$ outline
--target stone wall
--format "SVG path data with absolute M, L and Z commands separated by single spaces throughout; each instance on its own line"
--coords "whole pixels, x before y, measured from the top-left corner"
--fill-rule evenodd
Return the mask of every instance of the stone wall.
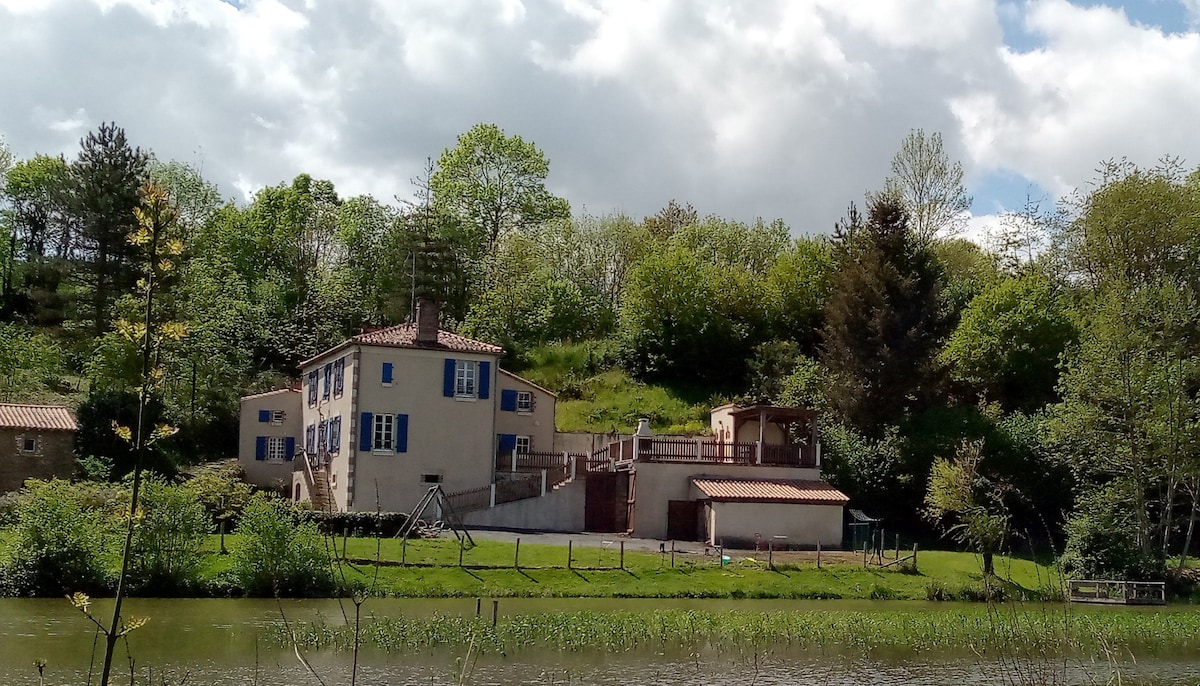
M 19 490 L 25 481 L 31 478 L 47 479 L 56 478 L 69 478 L 75 470 L 74 433 L 70 431 L 0 428 L 0 493 Z

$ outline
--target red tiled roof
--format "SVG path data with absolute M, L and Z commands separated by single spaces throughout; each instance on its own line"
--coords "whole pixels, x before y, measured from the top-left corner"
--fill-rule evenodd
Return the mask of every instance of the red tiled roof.
M 417 326 L 411 323 L 398 325 L 354 336 L 349 341 L 360 344 L 393 347 L 440 350 L 499 355 L 504 353 L 503 348 L 439 329 L 436 343 L 418 343 L 416 339 Z
M 697 477 L 690 481 L 712 501 L 740 502 L 786 502 L 790 503 L 843 505 L 849 501 L 848 497 L 829 484 L 821 481 L 790 480 L 784 479 L 736 479 L 716 477 Z
M 58 430 L 75 431 L 78 427 L 70 409 L 63 406 L 6 404 L 0 404 L 0 427 L 26 429 Z

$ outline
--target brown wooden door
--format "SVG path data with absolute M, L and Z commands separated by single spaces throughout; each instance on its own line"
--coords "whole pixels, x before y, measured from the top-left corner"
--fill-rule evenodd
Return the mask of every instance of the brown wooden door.
M 694 541 L 699 539 L 697 529 L 699 501 L 685 500 L 669 500 L 668 506 L 667 537 L 672 540 L 689 541 Z

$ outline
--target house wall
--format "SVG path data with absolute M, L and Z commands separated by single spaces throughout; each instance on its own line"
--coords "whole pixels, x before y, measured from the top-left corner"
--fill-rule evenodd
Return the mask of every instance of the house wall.
M 556 399 L 554 395 L 517 377 L 502 372 L 497 375 L 499 390 L 495 399 L 496 410 L 495 429 L 496 434 L 512 434 L 531 437 L 531 452 L 550 452 L 555 450 L 555 405 Z M 499 394 L 505 390 L 533 393 L 533 408 L 531 412 L 506 411 L 502 409 Z
M 317 446 L 306 446 L 309 427 L 318 430 L 322 423 L 340 417 L 341 427 L 336 450 L 327 450 L 320 456 L 327 461 L 328 476 L 336 510 L 347 511 L 354 499 L 354 449 L 357 444 L 355 389 L 358 382 L 361 349 L 356 345 L 336 349 L 314 360 L 301 370 L 303 383 L 299 401 L 303 408 L 303 422 L 298 431 L 298 443 L 311 453 L 317 453 Z M 339 359 L 344 360 L 343 392 L 339 395 L 331 388 L 326 397 L 324 369 L 327 364 L 332 365 Z M 296 483 L 301 484 L 301 501 L 309 498 L 304 474 L 298 471 L 294 476 L 292 491 L 294 497 Z M 317 371 L 315 404 L 309 402 L 309 372 Z M 374 496 L 368 509 L 374 509 Z M 329 384 L 333 385 L 332 373 Z
M 284 489 L 292 482 L 293 461 L 269 461 L 256 459 L 256 440 L 259 436 L 295 438 L 297 447 L 302 443 L 302 430 L 301 393 L 291 389 L 284 389 L 279 391 L 241 398 L 239 430 L 239 463 L 243 469 L 247 482 L 263 488 Z M 284 410 L 285 418 L 281 425 L 259 421 L 260 410 Z
M 667 517 L 668 501 L 696 499 L 692 494 L 691 478 L 704 475 L 718 477 L 743 478 L 819 480 L 819 470 L 806 468 L 686 463 L 660 463 L 638 462 L 636 467 L 633 533 L 639 537 L 665 539 L 667 530 Z
M 820 505 L 792 503 L 732 502 L 710 502 L 705 511 L 710 514 L 706 536 L 709 544 L 731 547 L 749 547 L 760 537 L 764 547 L 775 536 L 786 536 L 786 540 L 775 540 L 775 546 L 792 546 L 815 547 L 819 541 L 826 548 L 841 547 L 843 531 L 843 505 Z M 700 492 L 693 486 L 694 500 L 703 496 Z
M 351 510 L 370 511 L 378 506 L 387 511 L 411 511 L 432 484 L 421 481 L 424 474 L 441 477 L 443 490 L 451 492 L 484 486 L 491 482 L 496 444 L 496 405 L 499 397 L 496 356 L 446 351 L 360 346 L 355 366 L 358 389 L 353 421 L 342 423 L 350 436 L 343 437 L 344 449 L 354 460 L 354 496 L 348 505 Z M 358 449 L 362 414 L 367 413 L 408 414 L 408 449 L 404 453 L 365 451 Z M 468 400 L 443 396 L 444 361 L 448 358 L 490 362 L 489 398 Z M 383 362 L 393 363 L 393 381 L 389 386 L 382 383 Z
M 46 479 L 71 477 L 75 469 L 74 431 L 0 428 L 0 493 L 19 490 L 25 481 L 31 478 Z M 23 451 L 25 439 L 31 436 L 36 439 L 33 453 Z

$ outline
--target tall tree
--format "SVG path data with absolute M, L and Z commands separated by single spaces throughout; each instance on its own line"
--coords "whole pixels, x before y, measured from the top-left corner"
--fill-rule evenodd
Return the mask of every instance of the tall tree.
M 495 124 L 478 124 L 457 138 L 457 145 L 444 151 L 440 157 L 431 184 L 435 203 L 451 211 L 472 228 L 477 240 L 490 252 L 502 235 L 510 231 L 527 229 L 553 219 L 569 217 L 570 209 L 566 200 L 555 196 L 546 189 L 545 182 L 549 172 L 549 162 L 538 147 L 517 135 L 507 136 Z
M 880 438 L 886 426 L 925 406 L 936 393 L 940 376 L 933 354 L 948 329 L 940 297 L 943 284 L 943 270 L 926 243 L 909 228 L 907 214 L 897 197 L 886 194 L 871 199 L 866 222 L 852 209 L 849 217 L 839 225 L 835 242 L 836 266 L 831 297 L 827 305 L 821 359 L 834 377 L 829 393 L 836 408 L 851 425 L 871 438 Z
M 81 142 L 81 151 L 70 167 L 70 206 L 81 227 L 81 244 L 90 265 L 83 280 L 91 290 L 90 318 L 95 335 L 99 336 L 109 329 L 111 316 L 110 307 L 116 297 L 132 288 L 136 275 L 132 265 L 134 252 L 126 238 L 136 226 L 134 213 L 139 204 L 139 189 L 146 177 L 149 156 L 138 148 L 131 147 L 126 138 L 124 130 L 112 123 L 103 123 L 96 132 L 90 132 Z
M 891 162 L 891 174 L 885 181 L 884 192 L 898 197 L 909 216 L 912 230 L 921 241 L 930 242 L 937 237 L 948 237 L 960 233 L 964 226 L 964 215 L 969 209 L 972 201 L 963 184 L 963 168 L 960 162 L 951 163 L 944 149 L 941 134 L 936 132 L 928 137 L 922 129 L 916 129 L 907 135 Z

